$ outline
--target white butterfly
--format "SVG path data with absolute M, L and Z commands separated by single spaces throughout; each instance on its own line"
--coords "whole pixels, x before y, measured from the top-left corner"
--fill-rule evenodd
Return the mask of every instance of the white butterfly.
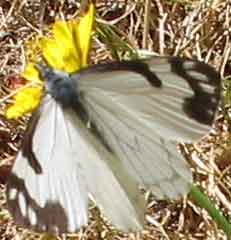
M 37 112 L 33 115 L 26 132 L 22 148 L 18 155 L 7 185 L 7 193 L 9 209 L 17 224 L 28 227 L 40 232 L 44 231 L 53 233 L 74 232 L 88 223 L 88 193 L 92 194 L 96 202 L 101 208 L 105 216 L 117 227 L 123 230 L 133 231 L 142 229 L 144 220 L 145 200 L 139 191 L 139 185 L 151 190 L 157 199 L 168 198 L 174 199 L 186 193 L 190 188 L 192 181 L 192 175 L 189 167 L 183 158 L 177 151 L 176 144 L 180 141 L 187 142 L 197 140 L 209 131 L 219 102 L 220 92 L 220 78 L 214 69 L 206 64 L 201 62 L 174 57 L 168 58 L 154 57 L 149 60 L 116 62 L 95 65 L 70 75 L 42 66 L 38 66 L 45 83 L 47 91 Z

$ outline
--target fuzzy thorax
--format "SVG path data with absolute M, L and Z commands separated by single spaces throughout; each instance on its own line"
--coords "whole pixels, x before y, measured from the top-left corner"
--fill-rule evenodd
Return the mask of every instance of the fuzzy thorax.
M 47 92 L 58 102 L 67 107 L 70 106 L 74 105 L 78 100 L 78 87 L 75 80 L 74 82 L 73 80 L 68 73 L 61 71 L 55 70 L 47 66 L 43 65 L 36 65 L 36 66 L 39 71 L 41 77 L 45 82 L 45 87 Z

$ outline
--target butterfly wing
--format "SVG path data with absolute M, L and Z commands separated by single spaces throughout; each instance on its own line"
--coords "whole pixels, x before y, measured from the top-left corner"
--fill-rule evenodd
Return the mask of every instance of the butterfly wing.
M 80 152 L 79 157 L 75 159 L 81 167 L 84 173 L 84 180 L 87 186 L 89 192 L 103 212 L 106 217 L 118 228 L 125 231 L 137 231 L 142 229 L 144 223 L 145 199 L 143 195 L 141 195 L 138 187 L 139 183 L 131 176 L 127 172 L 117 157 L 108 149 L 103 145 L 99 137 L 91 133 L 87 128 L 84 122 L 77 118 L 75 114 L 72 114 L 72 117 L 68 120 L 73 122 L 73 125 L 78 131 L 73 130 L 74 138 L 78 147 Z
M 8 207 L 17 224 L 23 226 L 28 226 L 38 232 L 49 232 L 53 233 L 74 232 L 82 226 L 87 224 L 88 218 L 88 203 L 87 192 L 81 174 L 81 170 L 73 159 L 79 156 L 78 147 L 70 132 L 74 129 L 70 121 L 67 121 L 64 111 L 50 96 L 46 96 L 41 105 L 39 110 L 34 114 L 27 130 L 22 149 L 17 156 L 7 187 Z
M 118 228 L 125 230 L 141 230 L 143 225 L 144 218 L 145 202 L 144 196 L 140 195 L 137 182 L 127 175 L 119 164 L 115 157 L 104 148 L 94 135 L 89 132 L 84 124 L 71 109 L 63 109 L 48 96 L 44 100 L 39 110 L 33 117 L 29 124 L 28 130 L 24 140 L 23 147 L 18 155 L 10 177 L 7 186 L 8 207 L 16 223 L 21 226 L 29 227 L 39 232 L 49 232 L 53 233 L 74 232 L 82 226 L 86 225 L 88 220 L 87 209 L 87 190 L 94 196 L 98 203 L 103 205 L 107 216 Z M 113 169 L 121 169 L 117 177 Z
M 213 68 L 206 64 L 201 62 L 174 57 L 170 58 L 159 57 L 144 61 L 148 68 L 138 72 L 137 69 L 142 68 L 139 61 L 132 62 L 132 68 L 123 64 L 113 63 L 101 65 L 96 65 L 80 73 L 76 78 L 79 84 L 80 93 L 86 96 L 88 91 L 95 91 L 99 90 L 111 95 L 119 101 L 125 101 L 125 104 L 142 113 L 150 116 L 157 126 L 157 130 L 160 134 L 168 137 L 173 136 L 173 140 L 186 141 L 191 141 L 196 140 L 205 134 L 210 128 L 217 110 L 220 98 L 220 79 L 218 74 Z M 150 71 L 153 79 L 150 80 Z M 162 82 L 158 87 L 158 82 Z
M 145 187 L 152 189 L 157 198 L 169 197 L 174 198 L 188 191 L 192 178 L 190 168 L 182 157 L 177 151 L 176 147 L 177 141 L 193 141 L 198 139 L 208 132 L 216 111 L 219 101 L 220 78 L 214 69 L 206 64 L 195 61 L 178 58 L 154 58 L 145 62 L 146 68 L 135 61 L 133 68 L 120 64 L 106 64 L 90 68 L 73 77 L 78 80 L 82 103 L 105 146 L 113 152 L 130 175 Z M 150 75 L 154 76 L 150 80 Z M 136 70 L 142 68 L 144 70 Z
M 102 144 L 117 156 L 117 161 L 119 161 L 128 174 L 134 178 L 141 186 L 154 190 L 155 189 L 154 193 L 158 199 L 166 197 L 171 198 L 175 198 L 184 193 L 186 193 L 192 180 L 191 172 L 187 164 L 180 154 L 177 153 L 176 142 L 166 139 L 155 131 L 155 127 L 152 123 L 151 119 L 142 119 L 142 114 L 136 111 L 130 114 L 123 109 L 111 95 L 108 96 L 105 92 L 97 90 L 96 92 L 88 92 L 85 101 L 91 122 L 96 126 L 98 135 L 102 140 Z M 114 169 L 115 172 L 119 172 L 119 169 Z M 125 103 L 126 108 L 129 106 Z

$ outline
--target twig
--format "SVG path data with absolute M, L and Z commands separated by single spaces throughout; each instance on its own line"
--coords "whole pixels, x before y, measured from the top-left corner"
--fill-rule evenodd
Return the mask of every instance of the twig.
M 160 55 L 164 55 L 165 43 L 165 33 L 164 26 L 168 15 L 167 14 L 166 12 L 162 17 L 162 18 L 159 19 L 159 47 Z
M 39 31 L 41 30 L 31 24 L 24 16 L 20 15 L 19 17 L 26 23 L 26 25 L 37 33 L 39 34 L 37 35 L 42 35 L 41 31 Z
M 147 49 L 148 47 L 148 37 L 150 26 L 150 12 L 151 2 L 150 0 L 146 0 L 145 3 L 144 20 L 143 38 L 143 40 L 142 45 L 143 49 Z
M 231 205 L 230 203 L 225 196 L 220 190 L 218 186 L 217 185 L 214 189 L 214 193 L 219 199 L 228 210 L 231 211 Z
M 44 18 L 46 7 L 46 2 L 44 0 L 40 0 L 40 9 L 39 24 L 39 28 L 41 32 L 42 32 L 44 20 Z
M 12 14 L 18 0 L 14 0 L 5 18 L 4 17 L 4 21 L 0 24 L 0 30 L 4 24 L 5 25 L 8 19 Z
M 162 233 L 165 238 L 165 239 L 170 240 L 170 237 L 169 239 L 168 235 L 164 229 L 163 225 L 164 224 L 160 223 L 153 218 L 149 216 L 146 216 L 147 221 L 154 225 L 154 226 L 158 228 L 158 230 Z M 167 217 L 169 217 L 168 215 Z
M 121 20 L 125 18 L 129 15 L 135 10 L 136 6 L 136 4 L 133 4 L 124 14 L 117 18 L 113 20 L 109 21 L 107 21 L 101 18 L 96 18 L 96 20 L 97 22 L 109 25 L 114 25 L 121 21 Z

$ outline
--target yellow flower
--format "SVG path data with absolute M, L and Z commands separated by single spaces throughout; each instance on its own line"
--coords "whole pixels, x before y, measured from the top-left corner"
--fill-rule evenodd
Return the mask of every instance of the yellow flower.
M 91 35 L 94 18 L 94 5 L 90 4 L 87 13 L 78 21 L 74 20 L 66 21 L 56 21 L 53 26 L 52 30 L 53 38 L 43 37 L 37 43 L 41 49 L 42 55 L 45 60 L 48 64 L 52 68 L 70 73 L 75 72 L 87 66 L 87 62 L 90 45 Z M 6 112 L 6 117 L 9 119 L 15 119 L 27 113 L 31 112 L 37 108 L 40 102 L 42 95 L 42 81 L 39 77 L 38 71 L 35 67 L 34 63 L 30 62 L 27 66 L 25 70 L 21 75 L 27 80 L 35 84 L 35 86 L 21 90 L 14 97 L 15 102 L 14 105 L 10 106 Z

